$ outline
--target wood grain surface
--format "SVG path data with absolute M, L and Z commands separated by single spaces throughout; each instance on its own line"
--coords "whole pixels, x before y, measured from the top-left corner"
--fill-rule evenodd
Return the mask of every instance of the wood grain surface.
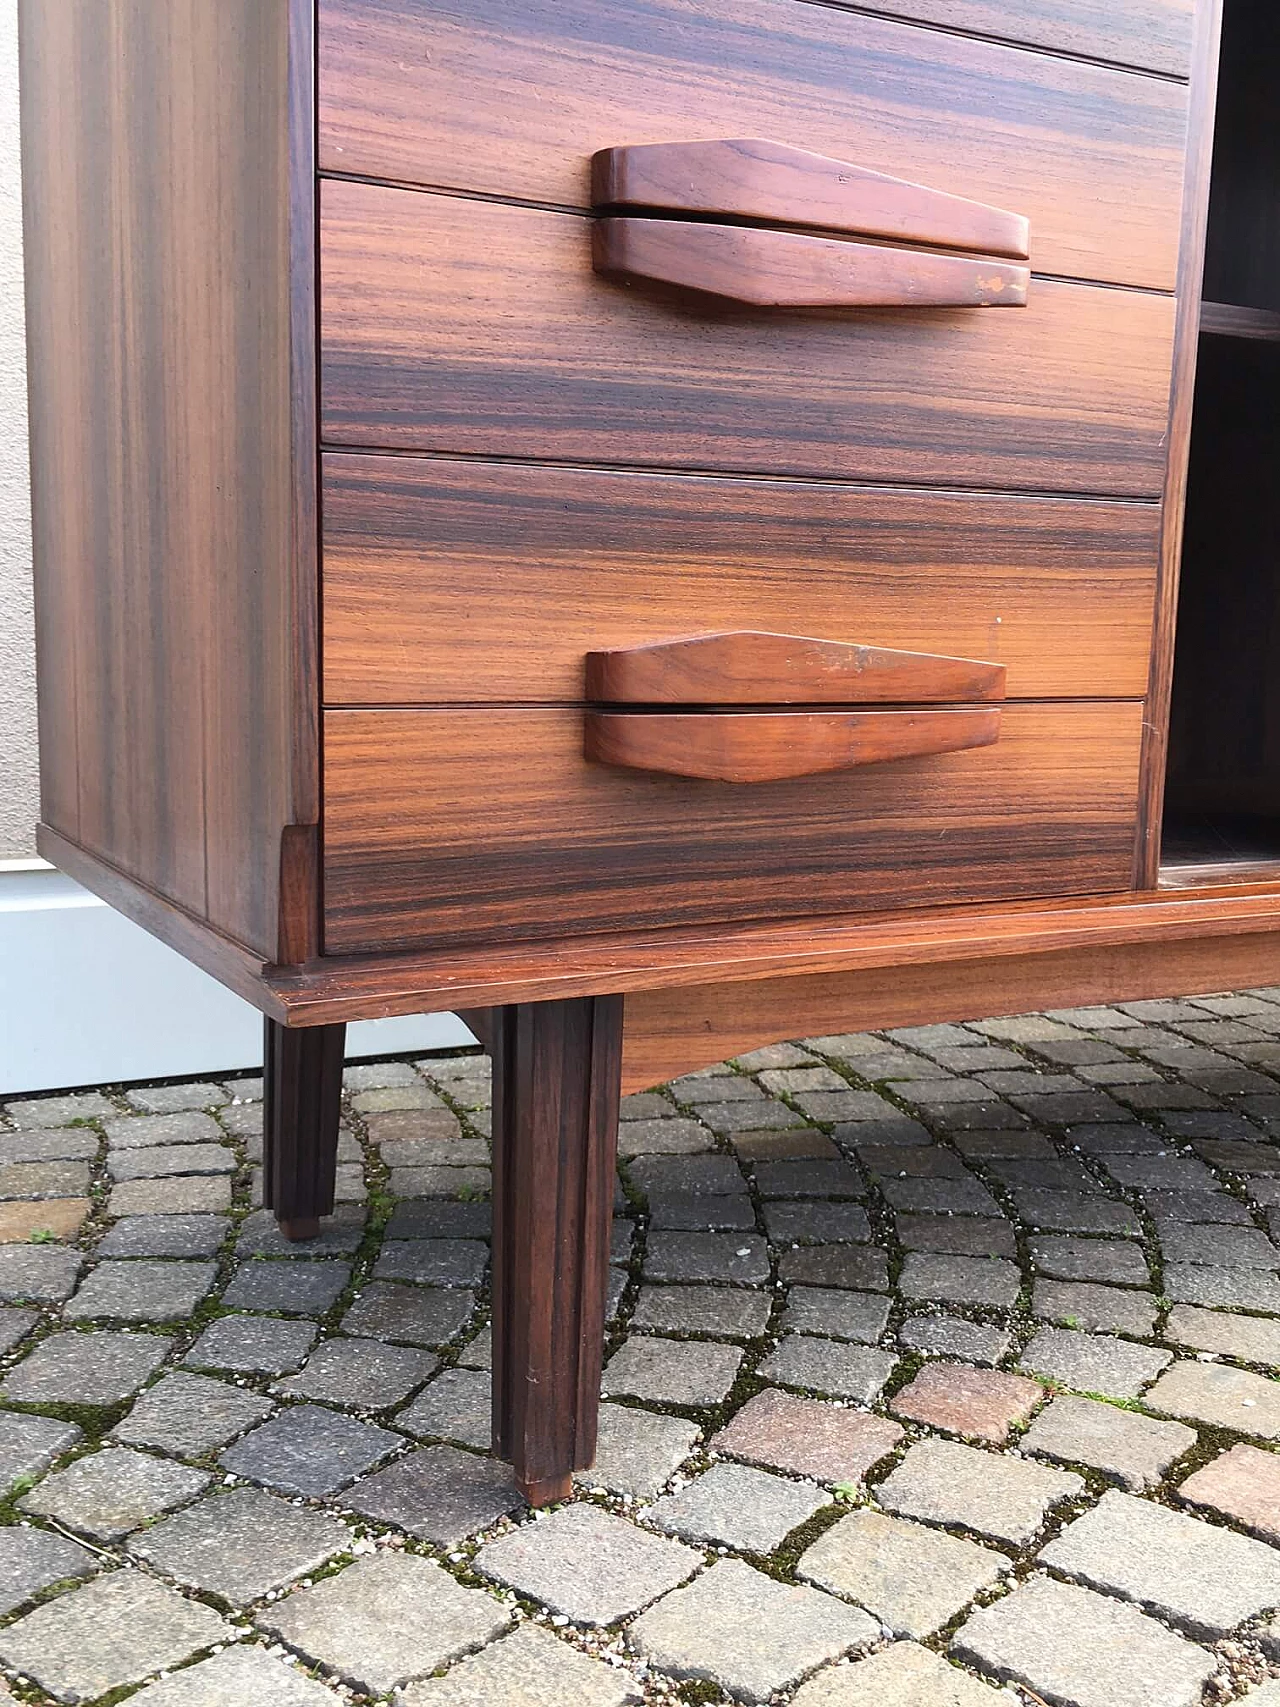
M 322 170 L 573 207 L 588 207 L 590 156 L 603 148 L 707 138 L 764 137 L 1022 215 L 1031 221 L 1034 266 L 1044 272 L 1170 290 L 1174 282 L 1186 101 L 1185 86 L 925 29 L 843 8 L 784 0 L 320 0 L 320 157 Z M 1166 16 L 1181 33 L 1185 0 L 1123 0 L 1110 29 L 1112 46 L 1142 40 L 1144 25 Z M 1030 8 L 1051 26 L 1082 7 L 1041 0 Z M 987 0 L 981 10 L 1003 18 L 1002 35 L 1027 11 Z M 1107 0 L 1082 0 L 1086 16 L 1101 21 Z M 911 13 L 910 0 L 884 9 Z
M 867 170 L 851 163 L 760 137 L 614 147 L 597 152 L 591 162 L 591 197 L 593 209 L 629 208 L 744 218 L 782 225 L 814 227 L 891 240 L 1022 259 L 1029 257 L 1029 223 L 1020 215 Z
M 33 498 L 44 820 L 53 829 L 240 942 L 274 957 L 282 836 L 289 825 L 314 823 L 318 808 L 314 345 L 309 324 L 314 195 L 310 152 L 310 8 L 285 0 L 102 0 L 94 5 L 26 2 L 20 15 Z
M 584 762 L 582 714 L 570 708 L 427 711 L 330 711 L 325 717 L 325 951 L 336 954 L 663 925 L 891 907 L 1121 888 L 1131 862 L 1141 706 L 1121 703 L 1005 707 L 1000 741 L 994 747 L 749 788 L 620 770 Z
M 703 634 L 648 646 L 587 653 L 585 679 L 588 700 L 651 705 L 696 705 L 859 704 L 919 702 L 999 701 L 1005 698 L 1005 667 L 984 661 L 884 649 L 785 634 L 735 631 Z
M 1195 0 L 1018 0 L 1015 6 L 1008 0 L 886 0 L 869 8 L 944 27 L 1037 46 L 1185 77 L 1190 59 Z
M 991 745 L 999 738 L 1000 708 L 938 709 L 682 712 L 587 710 L 584 720 L 584 754 L 589 762 L 674 776 L 746 785 L 805 777 Z
M 796 232 L 658 218 L 609 217 L 595 221 L 592 232 L 594 269 L 609 278 L 655 282 L 755 307 L 780 308 L 848 308 L 1025 307 L 1029 280 L 1029 269 L 1007 262 L 837 239 Z
M 1170 297 L 1037 280 L 1027 309 L 1010 314 L 939 309 L 775 314 L 603 281 L 591 269 L 589 220 L 568 215 L 345 181 L 329 181 L 322 194 L 322 432 L 331 443 L 563 460 L 1155 497 L 1163 480 L 1174 306 Z
M 332 705 L 581 699 L 585 653 L 634 646 L 717 629 L 755 628 L 1003 663 L 1011 697 L 1140 697 L 1146 688 L 1159 514 L 1155 506 L 886 490 L 784 481 L 713 479 L 332 452 L 324 458 L 324 659 L 326 700 Z

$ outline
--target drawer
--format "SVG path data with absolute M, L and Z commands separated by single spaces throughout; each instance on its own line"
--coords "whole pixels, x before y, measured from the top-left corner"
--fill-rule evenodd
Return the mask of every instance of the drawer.
M 1140 698 L 1146 693 L 1160 518 L 1157 505 L 859 488 L 827 483 L 712 478 L 329 452 L 323 460 L 324 694 L 329 705 L 579 701 L 587 651 L 637 646 L 706 630 L 752 629 L 991 660 L 1007 666 L 1007 694 L 1014 698 Z
M 1142 717 L 1139 703 L 1006 706 L 997 744 L 824 775 L 756 784 L 709 782 L 590 763 L 583 758 L 584 714 L 575 708 L 328 711 L 324 720 L 325 951 L 336 954 L 519 938 L 1127 889 L 1131 875 Z
M 1033 264 L 1041 273 L 1173 289 L 1181 207 L 1187 92 L 1184 85 L 965 37 L 844 8 L 774 0 L 320 0 L 319 155 L 322 170 L 568 207 L 589 206 L 588 169 L 592 152 L 617 145 L 761 136 L 1029 217 Z M 1141 44 L 1183 63 L 1190 0 L 1042 0 L 1012 8 L 1002 0 L 903 0 L 884 9 L 962 28 L 1016 34 L 1026 20 L 1032 40 L 1144 62 Z
M 592 272 L 590 222 L 584 217 L 360 183 L 331 181 L 322 184 L 321 430 L 331 444 L 944 485 L 1157 496 L 1163 483 L 1174 309 L 1172 297 L 1035 279 L 1028 308 L 786 312 L 718 306 L 616 283 Z

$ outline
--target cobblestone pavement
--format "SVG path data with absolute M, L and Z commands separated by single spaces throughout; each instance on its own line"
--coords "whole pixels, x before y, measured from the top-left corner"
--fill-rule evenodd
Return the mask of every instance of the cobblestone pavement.
M 410 1707 L 617 1707 L 626 1702 L 789 1701 L 797 1707 L 1182 1707 L 1235 1700 L 1280 1705 L 1280 989 L 778 1044 L 625 1102 L 599 1462 L 572 1502 L 532 1518 L 487 1448 L 488 1063 L 477 1053 L 349 1068 L 337 1214 L 311 1247 L 286 1247 L 257 1203 L 262 1111 L 257 1080 L 151 1085 L 8 1102 L 0 1126 L 0 1666 L 16 1699 L 168 1707 L 311 1707 L 394 1698 Z

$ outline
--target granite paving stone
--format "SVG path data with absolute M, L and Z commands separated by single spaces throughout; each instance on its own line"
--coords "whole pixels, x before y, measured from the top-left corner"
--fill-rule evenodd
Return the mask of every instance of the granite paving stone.
M 625 1342 L 609 1361 L 604 1372 L 601 1391 L 608 1396 L 630 1396 L 653 1403 L 698 1406 L 714 1405 L 723 1401 L 737 1378 L 744 1354 L 737 1347 L 703 1342 L 674 1341 L 656 1337 L 637 1336 Z
M 66 1125 L 75 1120 L 96 1120 L 115 1116 L 119 1112 L 115 1104 L 99 1091 L 92 1091 L 75 1094 L 24 1099 L 5 1103 L 5 1110 L 13 1124 L 20 1129 L 46 1129 Z
M 1056 1503 L 1084 1492 L 1085 1484 L 1078 1475 L 945 1440 L 928 1439 L 911 1446 L 902 1461 L 876 1489 L 876 1500 L 891 1512 L 937 1524 L 958 1525 L 995 1539 L 1021 1544 L 1033 1538 Z
M 1215 1658 L 1134 1608 L 1074 1586 L 1035 1576 L 1002 1600 L 971 1615 L 954 1636 L 950 1651 L 996 1678 L 1024 1684 L 1056 1707 L 1182 1707 L 1200 1707 L 1203 1685 L 1216 1666 Z
M 832 1485 L 858 1482 L 904 1438 L 905 1430 L 890 1419 L 769 1389 L 752 1397 L 710 1442 L 712 1450 L 759 1465 L 807 1477 Z
M 822 1064 L 810 1062 L 806 1064 L 784 1068 L 770 1069 L 760 1072 L 759 1082 L 766 1090 L 776 1093 L 797 1093 L 803 1091 L 830 1090 L 844 1090 L 849 1088 L 847 1081 L 831 1068 Z
M 1244 1361 L 1280 1366 L 1280 1321 L 1187 1305 L 1175 1305 L 1169 1312 L 1163 1336 L 1169 1343 L 1229 1356 Z
M 1021 1286 L 1021 1276 L 1015 1264 L 1005 1259 L 961 1256 L 941 1253 L 912 1251 L 905 1258 L 898 1286 L 904 1296 L 912 1299 L 1005 1307 L 1015 1304 Z
M 224 1650 L 151 1684 L 128 1699 L 138 1707 L 258 1707 L 339 1707 L 342 1698 L 297 1667 L 254 1647 L 236 1646 Z
M 735 1132 L 727 1135 L 739 1159 L 745 1161 L 769 1161 L 793 1159 L 838 1160 L 842 1154 L 830 1137 L 815 1127 L 795 1127 L 753 1132 Z
M 31 1332 L 41 1320 L 39 1311 L 33 1308 L 10 1306 L 0 1306 L 0 1357 L 5 1356 L 19 1345 Z
M 764 1094 L 751 1078 L 726 1070 L 721 1069 L 712 1073 L 698 1073 L 685 1075 L 670 1082 L 668 1089 L 679 1102 L 695 1105 L 718 1102 L 763 1100 Z
M 76 1460 L 64 1469 L 48 1476 L 17 1502 L 24 1512 L 49 1519 L 100 1542 L 112 1542 L 174 1507 L 192 1500 L 207 1487 L 212 1477 L 206 1472 L 123 1447 L 111 1447 Z
M 352 1546 L 350 1531 L 335 1519 L 254 1489 L 233 1489 L 225 1494 L 211 1494 L 130 1538 L 130 1552 L 184 1587 L 216 1595 L 235 1606 L 243 1606 L 312 1572 Z
M 440 1546 L 454 1546 L 525 1505 L 507 1464 L 444 1444 L 424 1447 L 397 1458 L 387 1467 L 363 1476 L 340 1496 L 344 1507 L 381 1522 L 395 1525 L 419 1539 Z
M 1196 1432 L 1180 1423 L 1155 1419 L 1083 1396 L 1058 1396 L 1034 1421 L 1019 1445 L 1022 1452 L 1069 1465 L 1083 1465 L 1115 1480 L 1131 1491 L 1139 1491 L 1161 1479 L 1171 1464 L 1197 1444 Z
M 1117 1156 L 1106 1157 L 1104 1165 L 1113 1178 L 1123 1186 L 1148 1190 L 1193 1191 L 1213 1191 L 1217 1183 L 1214 1175 L 1203 1163 L 1192 1157 L 1174 1155 L 1162 1157 Z
M 223 1137 L 217 1122 L 209 1113 L 187 1110 L 140 1116 L 108 1118 L 103 1126 L 110 1149 L 164 1147 L 168 1146 L 216 1143 Z
M 653 1192 L 719 1196 L 748 1194 L 747 1182 L 732 1157 L 717 1155 L 653 1158 L 634 1163 L 627 1170 L 633 1184 L 644 1198 Z
M 612 1668 L 576 1650 L 533 1623 L 524 1623 L 510 1635 L 459 1661 L 446 1675 L 412 1684 L 403 1695 L 404 1707 L 624 1707 L 641 1699 L 637 1686 L 627 1672 Z
M 770 1278 L 766 1243 L 758 1235 L 731 1233 L 653 1233 L 647 1240 L 643 1278 L 652 1281 L 701 1281 L 761 1284 Z
M 219 1461 L 228 1472 L 285 1492 L 315 1498 L 330 1494 L 377 1464 L 405 1442 L 403 1436 L 309 1403 L 277 1414 L 220 1454 Z
M 31 1678 L 59 1702 L 76 1704 L 141 1681 L 162 1668 L 177 1665 L 203 1649 L 235 1638 L 233 1628 L 209 1607 L 189 1600 L 138 1571 L 123 1569 L 102 1574 L 83 1586 L 36 1608 L 0 1632 L 0 1663 Z
M 1280 1385 L 1273 1380 L 1225 1365 L 1195 1361 L 1176 1361 L 1145 1395 L 1144 1404 L 1153 1411 L 1207 1424 L 1266 1439 L 1280 1439 Z
M 1160 1241 L 1165 1261 L 1172 1264 L 1192 1264 L 1273 1270 L 1280 1267 L 1280 1249 L 1257 1228 L 1200 1226 L 1174 1223 L 1161 1230 Z
M 1264 1143 L 1235 1140 L 1202 1140 L 1194 1143 L 1192 1147 L 1200 1158 L 1216 1169 L 1247 1175 L 1273 1176 L 1280 1173 L 1280 1155 L 1274 1147 Z
M 105 1171 L 113 1181 L 122 1181 L 188 1175 L 232 1174 L 236 1171 L 237 1161 L 231 1150 L 221 1144 L 170 1145 L 130 1149 L 115 1149 L 108 1152 Z
M 1205 1266 L 1168 1262 L 1164 1271 L 1164 1292 L 1176 1302 L 1221 1307 L 1234 1307 L 1280 1315 L 1280 1276 L 1250 1268 Z
M 487 1371 L 454 1368 L 445 1370 L 422 1391 L 412 1405 L 399 1413 L 395 1420 L 396 1427 L 421 1438 L 446 1438 L 487 1451 L 491 1440 L 491 1377 Z
M 999 1206 L 990 1192 L 975 1179 L 962 1180 L 900 1179 L 896 1178 L 882 1182 L 880 1190 L 893 1209 L 908 1213 L 969 1214 L 993 1218 L 1000 1214 Z
M 102 1261 L 87 1277 L 63 1310 L 66 1320 L 105 1318 L 134 1322 L 171 1321 L 187 1318 L 212 1288 L 217 1277 L 217 1265 L 211 1261 L 135 1259 Z
M 1251 1533 L 1273 1544 L 1280 1543 L 1280 1455 L 1240 1442 L 1180 1483 L 1177 1493 L 1184 1502 L 1236 1522 Z
M 0 1202 L 0 1244 L 26 1244 L 34 1239 L 44 1241 L 50 1238 L 68 1242 L 76 1237 L 94 1207 L 90 1198 L 59 1198 L 34 1202 Z
M 650 1227 L 660 1230 L 718 1230 L 733 1229 L 754 1231 L 756 1223 L 755 1210 L 748 1197 L 654 1192 L 649 1197 Z
M 1152 1333 L 1158 1311 L 1155 1300 L 1150 1293 L 1081 1282 L 1062 1282 L 1041 1279 L 1033 1288 L 1031 1309 L 1034 1317 L 1091 1332 L 1120 1332 L 1141 1336 Z
M 1224 1192 L 1145 1191 L 1141 1193 L 1144 1205 L 1161 1230 L 1170 1224 L 1203 1222 L 1212 1225 L 1236 1225 L 1247 1226 L 1252 1224 L 1248 1205 Z
M 1131 1241 L 1094 1238 L 1042 1237 L 1031 1241 L 1030 1252 L 1033 1264 L 1038 1272 L 1055 1279 L 1135 1286 L 1150 1286 L 1151 1278 L 1141 1247 Z
M 1171 1363 L 1173 1354 L 1110 1337 L 1057 1328 L 1044 1328 L 1038 1332 L 1023 1351 L 1018 1367 L 1050 1378 L 1076 1391 L 1123 1399 L 1136 1397 Z
M 921 1314 L 906 1318 L 898 1332 L 899 1341 L 906 1350 L 947 1357 L 982 1365 L 994 1365 L 1004 1357 L 1011 1343 L 1011 1335 L 1004 1330 L 947 1314 Z
M 301 1367 L 319 1332 L 313 1323 L 249 1315 L 228 1315 L 214 1320 L 194 1343 L 182 1362 L 197 1368 L 221 1368 L 247 1374 L 281 1375 L 295 1372 Z
M 472 1316 L 475 1305 L 474 1295 L 468 1291 L 430 1288 L 375 1282 L 364 1286 L 342 1319 L 341 1327 L 347 1334 L 367 1336 L 426 1347 L 443 1347 L 458 1336 Z
M 145 1086 L 132 1087 L 127 1093 L 127 1100 L 145 1114 L 163 1114 L 220 1107 L 230 1100 L 230 1094 L 222 1085 L 206 1081 L 198 1081 L 182 1084 Z
M 844 1245 L 794 1247 L 782 1253 L 779 1262 L 779 1278 L 786 1285 L 807 1284 L 830 1288 L 883 1291 L 888 1290 L 888 1267 L 886 1253 L 878 1248 Z
M 1023 1377 L 992 1370 L 977 1369 L 965 1364 L 940 1361 L 927 1364 L 892 1400 L 891 1408 L 901 1418 L 997 1444 L 1003 1442 L 1014 1425 L 1026 1420 L 1045 1395 L 1042 1386 Z
M 145 1179 L 119 1182 L 112 1187 L 108 1202 L 108 1214 L 113 1217 L 144 1215 L 171 1215 L 195 1213 L 225 1213 L 231 1206 L 231 1181 L 225 1176 L 194 1175 L 157 1179 Z
M 525 1524 L 481 1549 L 473 1562 L 478 1573 L 546 1606 L 576 1623 L 604 1626 L 631 1614 L 678 1587 L 702 1565 L 702 1555 L 680 1542 L 646 1533 L 626 1521 L 589 1504 L 566 1506 Z
M 900 1214 L 895 1217 L 896 1234 L 906 1250 L 986 1258 L 995 1257 L 1014 1259 L 1018 1250 L 1013 1227 L 1007 1221 L 972 1217 L 950 1217 L 943 1215 L 915 1215 Z
M 38 1200 L 68 1197 L 84 1197 L 89 1193 L 91 1175 L 88 1161 L 55 1160 L 12 1164 L 0 1166 L 0 1200 Z
M 802 1579 L 862 1606 L 895 1634 L 925 1638 L 950 1622 L 980 1591 L 995 1584 L 1010 1567 L 1010 1560 L 999 1552 L 925 1526 L 868 1509 L 851 1512 L 819 1537 L 798 1560 L 795 1573 Z
M 760 1292 L 726 1287 L 669 1285 L 642 1287 L 631 1321 L 634 1328 L 732 1338 L 753 1338 L 762 1334 L 768 1322 L 771 1306 L 769 1298 Z
M 228 1226 L 224 1216 L 213 1214 L 186 1214 L 182 1215 L 151 1215 L 122 1218 L 109 1229 L 97 1247 L 95 1254 L 101 1258 L 209 1258 L 217 1253 L 227 1235 Z
M 78 1543 L 59 1534 L 28 1526 L 12 1525 L 0 1528 L 0 1617 L 5 1616 L 54 1585 L 88 1577 L 100 1569 L 98 1557 Z
M 22 1303 L 54 1303 L 68 1298 L 73 1292 L 84 1261 L 80 1252 L 54 1245 L 0 1245 L 0 1301 Z
M 695 1543 L 724 1544 L 743 1551 L 766 1555 L 775 1551 L 789 1533 L 832 1502 L 828 1493 L 813 1484 L 793 1480 L 742 1465 L 719 1463 L 678 1491 L 658 1499 L 645 1515 L 656 1527 Z
M 403 1280 L 425 1285 L 451 1287 L 475 1287 L 483 1278 L 488 1260 L 488 1247 L 480 1241 L 457 1239 L 416 1239 L 400 1241 L 390 1241 L 384 1245 L 374 1270 L 376 1279 Z
M 774 1580 L 738 1560 L 721 1560 L 689 1586 L 667 1596 L 636 1620 L 629 1633 L 629 1643 L 655 1666 L 679 1678 L 701 1679 L 718 1685 L 737 1699 L 760 1703 L 824 1663 L 875 1641 L 879 1628 L 867 1614 L 817 1590 L 792 1587 Z
M 746 1130 L 785 1130 L 793 1127 L 797 1118 L 795 1112 L 784 1103 L 770 1099 L 745 1102 L 740 1100 L 705 1103 L 699 1105 L 697 1111 L 700 1120 L 715 1133 L 726 1135 Z M 852 1098 L 863 1093 L 811 1093 L 808 1097 L 796 1099 L 804 1106 L 827 1097 Z M 849 1112 L 829 1115 L 831 1120 L 855 1118 L 851 1103 Z
M 1040 1189 L 1080 1194 L 1086 1196 L 1099 1194 L 1103 1188 L 1084 1166 L 1075 1160 L 1056 1157 L 1052 1160 L 1016 1157 L 989 1159 L 985 1165 L 988 1172 L 1010 1189 Z
M 759 1374 L 767 1380 L 851 1400 L 867 1405 L 875 1401 L 898 1361 L 893 1353 L 874 1348 L 848 1344 L 824 1338 L 792 1335 L 787 1337 L 759 1365 Z
M 698 1443 L 702 1435 L 696 1424 L 682 1418 L 657 1414 L 628 1406 L 606 1403 L 600 1406 L 596 1458 L 591 1469 L 577 1473 L 577 1482 L 586 1487 L 602 1487 L 610 1492 L 646 1499 L 655 1498 Z
M 763 1217 L 769 1238 L 775 1245 L 818 1243 L 863 1242 L 870 1238 L 870 1224 L 865 1210 L 855 1203 L 813 1200 L 775 1201 L 764 1204 Z
M 1155 1135 L 1149 1128 L 1136 1124 L 1113 1123 L 1101 1125 L 1085 1125 L 1069 1128 L 1064 1137 L 1072 1147 L 1086 1154 L 1097 1157 L 1119 1154 L 1146 1155 L 1160 1155 L 1168 1149 L 1168 1141 Z
M 779 1199 L 809 1197 L 857 1197 L 863 1194 L 861 1176 L 848 1162 L 829 1160 L 780 1160 L 757 1163 L 754 1172 L 755 1182 L 762 1197 Z
M 1052 1142 L 1042 1134 L 1023 1128 L 1004 1128 L 992 1130 L 968 1130 L 955 1133 L 953 1141 L 960 1153 L 967 1158 L 982 1161 L 992 1158 L 1007 1157 L 1050 1158 L 1057 1154 Z
M 113 1437 L 129 1445 L 153 1448 L 181 1456 L 200 1457 L 219 1448 L 271 1414 L 275 1407 L 270 1400 L 253 1391 L 196 1374 L 177 1372 L 166 1376 L 139 1396 L 129 1413 L 113 1428 Z
M 1129 1206 L 1100 1196 L 1021 1187 L 1013 1191 L 1012 1196 L 1019 1217 L 1032 1228 L 1049 1232 L 1077 1233 L 1139 1237 L 1141 1229 L 1137 1216 Z
M 500 1635 L 510 1622 L 508 1611 L 482 1590 L 462 1588 L 436 1562 L 412 1555 L 384 1552 L 363 1559 L 310 1587 L 299 1588 L 258 1614 L 258 1623 L 314 1663 L 321 1664 L 355 1687 L 381 1695 Z
M 845 1123 L 837 1123 L 831 1135 L 838 1146 L 847 1153 L 867 1144 L 904 1145 L 928 1144 L 932 1141 L 930 1132 L 921 1122 L 901 1113 L 890 1113 L 873 1121 Z
M 690 1154 L 712 1150 L 714 1142 L 711 1132 L 697 1121 L 686 1118 L 623 1119 L 619 1124 L 618 1155 L 625 1160 L 636 1156 Z
M 96 1132 L 88 1129 L 67 1127 L 63 1128 L 23 1130 L 16 1132 L 0 1132 L 0 1165 L 27 1162 L 40 1162 L 64 1160 L 92 1161 L 98 1154 L 100 1140 Z
M 358 1204 L 339 1204 L 333 1215 L 322 1218 L 320 1232 L 317 1238 L 294 1242 L 284 1238 L 271 1211 L 257 1210 L 247 1216 L 240 1226 L 235 1252 L 241 1257 L 294 1257 L 302 1259 L 317 1257 L 352 1256 L 358 1249 L 364 1234 L 366 1216 L 363 1206 Z M 475 1205 L 483 1209 L 487 1212 L 487 1205 Z
M 793 1707 L 1011 1707 L 1009 1693 L 995 1689 L 927 1649 L 911 1642 L 901 1641 L 858 1661 L 825 1669 L 801 1686 L 794 1698 Z
M 846 1088 L 842 1090 L 801 1092 L 795 1094 L 793 1099 L 808 1118 L 821 1123 L 834 1123 L 870 1121 L 884 1117 L 891 1107 L 877 1093 Z
M 378 1410 L 400 1403 L 435 1371 L 439 1361 L 427 1351 L 365 1338 L 336 1338 L 320 1343 L 300 1372 L 277 1383 L 277 1391 L 285 1395 L 302 1397 L 364 1411 Z
M 839 1289 L 793 1286 L 788 1294 L 786 1307 L 781 1317 L 783 1331 L 816 1334 L 874 1345 L 883 1333 L 889 1314 L 889 1301 L 881 1295 Z
M 0 1398 L 30 1404 L 115 1405 L 141 1388 L 170 1351 L 170 1342 L 165 1336 L 106 1330 L 95 1332 L 57 1332 L 37 1345 L 0 1383 Z
M 486 1201 L 414 1200 L 397 1204 L 385 1228 L 386 1241 L 433 1239 L 481 1239 L 490 1237 L 492 1222 L 492 1205 Z
M 40 1475 L 60 1456 L 76 1445 L 83 1436 L 78 1425 L 55 1418 L 36 1414 L 0 1412 L 0 1490 L 9 1490 L 15 1482 Z
M 1280 1604 L 1280 1553 L 1265 1544 L 1120 1491 L 1110 1491 L 1092 1511 L 1070 1523 L 1038 1556 L 1054 1570 L 1096 1589 L 1116 1594 L 1186 1628 L 1191 1634 L 1211 1640 L 1222 1637 L 1249 1618 Z
M 872 1177 L 877 1180 L 897 1178 L 972 1179 L 972 1175 L 958 1155 L 939 1144 L 903 1145 L 859 1144 L 857 1148 L 859 1159 Z
M 222 1302 L 228 1309 L 304 1315 L 322 1315 L 336 1300 L 350 1278 L 351 1269 L 348 1263 L 327 1260 L 303 1261 L 250 1260 L 239 1267 L 222 1295 Z

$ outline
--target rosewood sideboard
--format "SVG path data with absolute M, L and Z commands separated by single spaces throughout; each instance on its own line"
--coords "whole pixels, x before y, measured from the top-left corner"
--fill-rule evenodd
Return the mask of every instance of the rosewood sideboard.
M 619 1093 L 781 1037 L 1274 982 L 1280 977 L 1280 114 L 1280 10 L 1267 0 L 975 0 L 22 0 L 21 67 L 45 855 L 264 1012 L 267 1201 L 295 1239 L 331 1210 L 345 1022 L 442 1008 L 463 1011 L 494 1057 L 494 1439 L 533 1502 L 559 1497 L 593 1456 Z

